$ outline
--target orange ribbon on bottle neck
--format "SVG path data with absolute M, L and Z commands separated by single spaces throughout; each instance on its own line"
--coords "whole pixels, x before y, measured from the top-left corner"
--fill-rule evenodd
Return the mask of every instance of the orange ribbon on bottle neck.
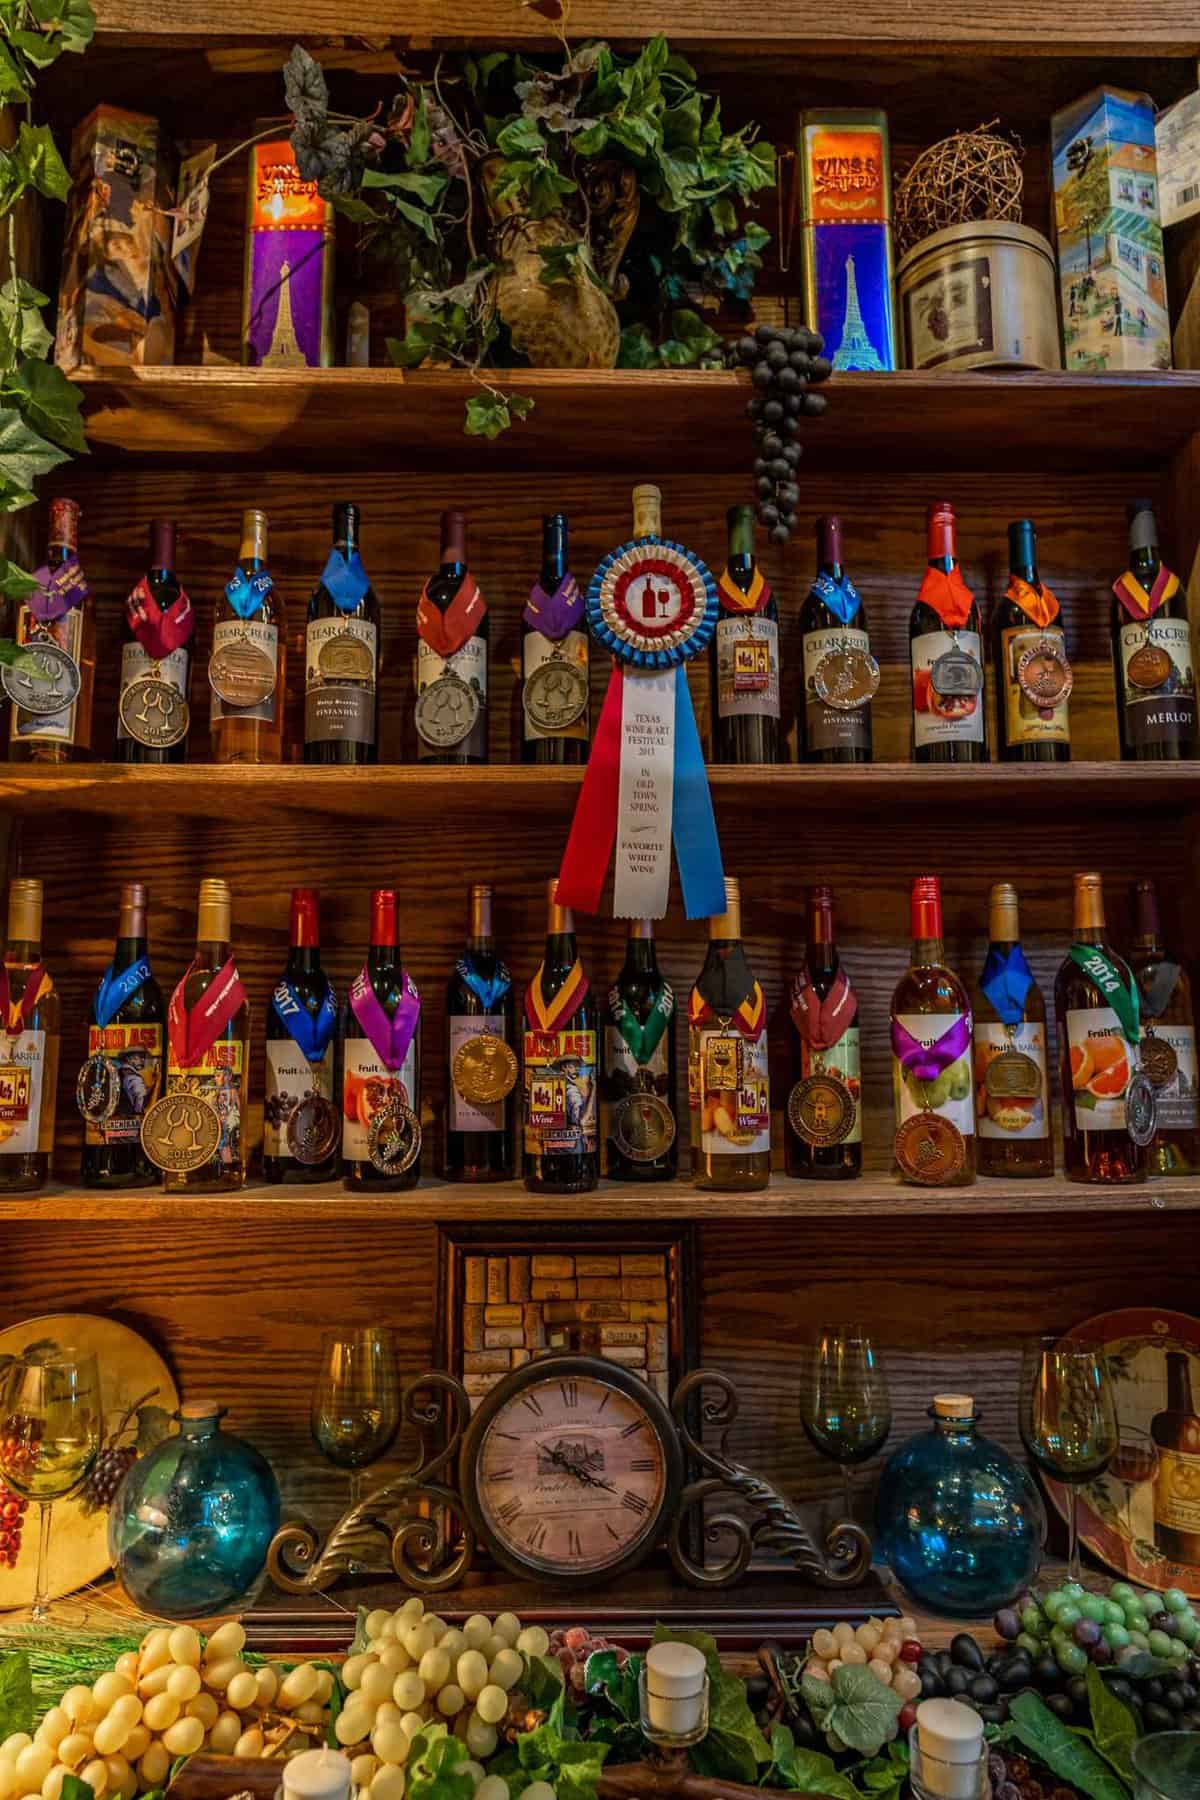
M 1059 616 L 1060 608 L 1057 598 L 1045 584 L 1036 587 L 1015 574 L 1011 574 L 1004 596 L 1016 603 L 1035 625 L 1044 630 Z
M 772 598 L 772 591 L 757 565 L 753 571 L 749 590 L 743 591 L 733 579 L 727 567 L 718 578 L 718 587 L 721 604 L 726 611 L 736 614 L 754 614 L 763 610 Z
M 974 598 L 963 577 L 958 565 L 954 564 L 949 571 L 927 566 L 918 595 L 918 600 L 931 607 L 938 615 L 947 628 L 953 630 L 960 629 L 966 624 L 974 604 Z

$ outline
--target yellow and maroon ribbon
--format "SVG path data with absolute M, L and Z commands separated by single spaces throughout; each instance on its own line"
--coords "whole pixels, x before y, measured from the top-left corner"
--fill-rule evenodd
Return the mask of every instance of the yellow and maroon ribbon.
M 1015 602 L 1032 622 L 1044 630 L 1058 617 L 1060 610 L 1059 602 L 1049 587 L 1044 584 L 1036 587 L 1018 575 L 1010 573 L 1009 583 L 1005 591 L 1006 598 Z
M 762 612 L 772 599 L 772 591 L 757 565 L 753 570 L 750 590 L 744 591 L 736 584 L 727 568 L 719 575 L 717 583 L 722 607 L 728 612 L 749 615 Z
M 40 1000 L 53 991 L 53 981 L 42 962 L 28 968 L 25 985 L 19 1001 L 12 1001 L 9 971 L 9 963 L 0 964 L 0 1014 L 3 1018 L 6 1034 L 12 1036 L 19 1035 L 26 1027 Z
M 417 631 L 422 640 L 443 660 L 449 660 L 479 628 L 487 612 L 486 602 L 469 569 L 464 574 L 455 595 L 443 611 L 429 594 L 428 583 L 422 590 L 417 609 Z
M 1140 622 L 1150 617 L 1178 592 L 1181 584 L 1178 576 L 1162 565 L 1149 592 L 1131 571 L 1127 571 L 1113 583 L 1113 591 L 1126 612 L 1134 620 Z
M 544 964 L 540 965 L 526 989 L 524 1003 L 526 1021 L 531 1029 L 547 1033 L 555 1032 L 581 1005 L 589 990 L 589 984 L 578 957 L 563 985 L 548 1003 L 543 997 L 542 988 Z
M 949 630 L 961 629 L 966 623 L 974 603 L 974 598 L 963 577 L 957 563 L 948 571 L 936 568 L 931 565 L 927 567 L 918 593 L 918 600 L 931 607 Z
M 729 1020 L 729 1026 L 751 1042 L 757 1041 L 766 1026 L 766 1003 L 761 985 L 755 980 L 749 992 L 738 1005 Z M 695 1028 L 706 1025 L 718 1017 L 714 1009 L 697 988 L 693 988 L 689 1000 L 689 1026 Z

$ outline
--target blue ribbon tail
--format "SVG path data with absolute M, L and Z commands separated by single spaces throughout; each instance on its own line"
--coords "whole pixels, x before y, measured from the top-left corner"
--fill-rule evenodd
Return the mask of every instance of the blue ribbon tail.
M 685 669 L 681 664 L 676 670 L 676 696 L 672 832 L 686 915 L 689 919 L 715 916 L 725 911 L 724 874 L 710 792 Z

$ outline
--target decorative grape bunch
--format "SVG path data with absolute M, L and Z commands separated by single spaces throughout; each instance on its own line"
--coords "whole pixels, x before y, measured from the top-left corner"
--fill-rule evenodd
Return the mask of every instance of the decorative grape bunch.
M 801 416 L 817 417 L 827 409 L 825 396 L 809 391 L 813 385 L 827 380 L 833 365 L 823 354 L 824 339 L 803 327 L 789 328 L 761 324 L 753 336 L 742 337 L 735 346 L 737 359 L 751 370 L 755 393 L 747 405 L 748 416 L 754 421 L 758 453 L 754 463 L 758 500 L 757 516 L 775 543 L 786 544 L 796 523 L 795 507 L 800 494 L 794 477 L 802 452 L 798 439 Z
M 921 1692 L 921 1682 L 915 1666 L 923 1653 L 913 1616 L 884 1619 L 872 1618 L 856 1626 L 847 1621 L 838 1622 L 830 1629 L 817 1629 L 813 1634 L 804 1674 L 827 1682 L 842 1665 L 863 1666 L 885 1687 L 891 1687 L 905 1704 L 888 1738 L 908 1729 L 915 1718 L 915 1703 Z M 832 1748 L 838 1752 L 846 1747 L 830 1732 L 826 1734 Z

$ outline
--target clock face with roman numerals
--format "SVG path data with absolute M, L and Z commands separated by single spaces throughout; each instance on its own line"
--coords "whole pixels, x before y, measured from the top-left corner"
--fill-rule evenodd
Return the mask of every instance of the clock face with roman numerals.
M 464 1443 L 462 1488 L 478 1532 L 498 1560 L 516 1572 L 552 1578 L 602 1577 L 632 1566 L 653 1548 L 679 1486 L 681 1455 L 667 1408 L 639 1377 L 589 1356 L 561 1356 L 525 1366 L 495 1388 L 475 1416 Z

